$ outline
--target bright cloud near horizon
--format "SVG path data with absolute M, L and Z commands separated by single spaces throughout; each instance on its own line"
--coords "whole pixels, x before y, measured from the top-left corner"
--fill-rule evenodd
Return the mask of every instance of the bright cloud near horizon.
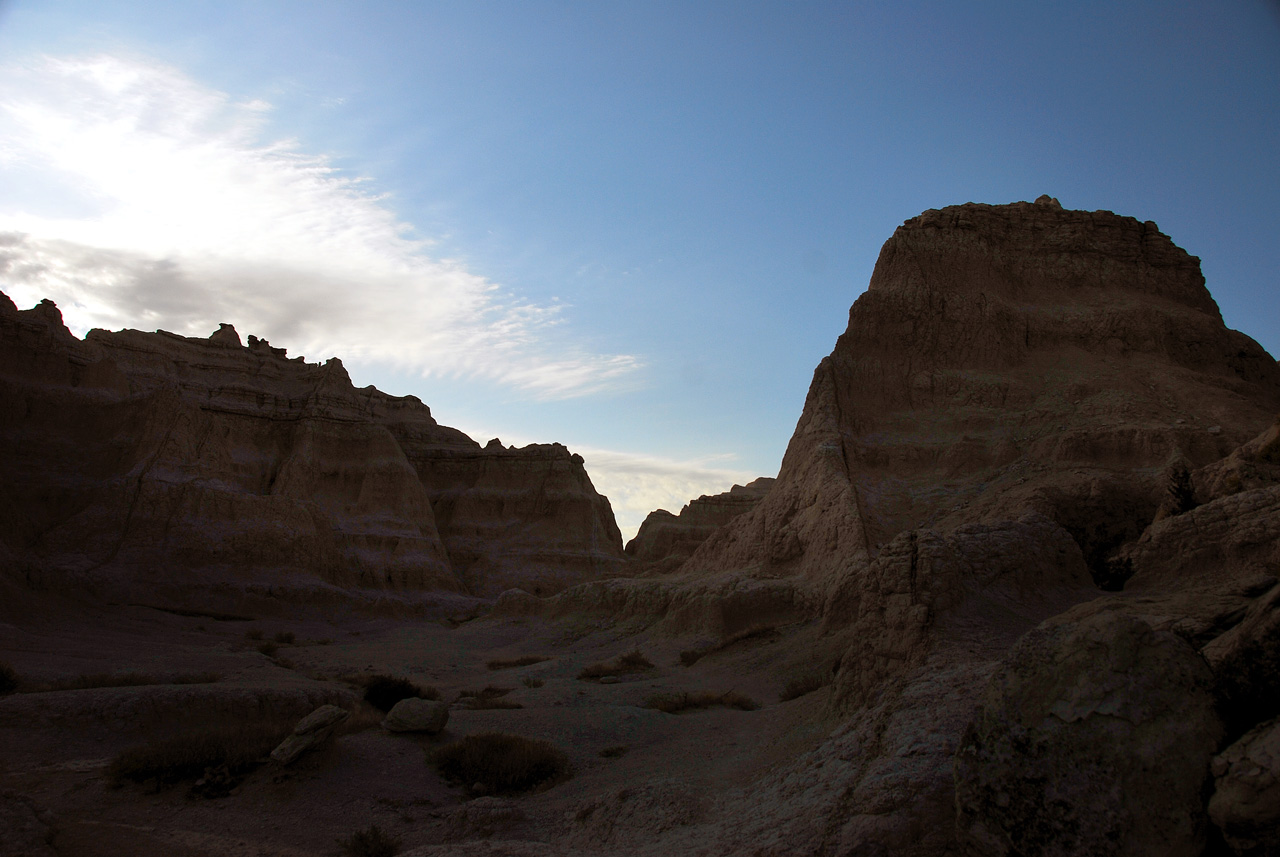
M 1003 203 L 1051 194 L 1071 209 L 1107 209 L 1151 221 L 1200 260 L 1226 322 L 1280 353 L 1280 250 L 1271 225 L 1279 193 L 1280 6 L 1263 0 L 1236 3 L 1084 0 L 1068 3 L 919 0 L 716 0 L 602 4 L 588 0 L 474 0 L 463 4 L 292 0 L 152 3 L 147 0 L 0 0 L 0 288 L 22 307 L 53 298 L 73 330 L 132 327 L 206 336 L 225 321 L 312 361 L 339 356 L 357 384 L 420 397 L 438 420 L 483 441 L 560 442 L 581 455 L 628 537 L 647 513 L 777 472 L 814 368 L 831 350 L 893 229 L 924 210 L 968 201 Z
M 407 372 L 485 378 L 546 399 L 581 396 L 631 384 L 642 363 L 630 354 L 591 354 L 560 329 L 562 307 L 525 302 L 458 262 L 431 256 L 429 240 L 411 238 L 413 230 L 378 197 L 294 140 L 263 140 L 263 116 L 272 106 L 261 100 L 237 102 L 230 95 L 201 85 L 175 68 L 146 60 L 101 55 L 84 58 L 45 58 L 0 72 L 0 165 L 41 175 L 72 192 L 71 211 L 51 216 L 28 212 L 0 213 L 0 273 L 18 303 L 54 299 L 73 331 L 141 325 L 203 336 L 224 320 L 280 341 L 312 358 L 334 356 L 388 365 Z

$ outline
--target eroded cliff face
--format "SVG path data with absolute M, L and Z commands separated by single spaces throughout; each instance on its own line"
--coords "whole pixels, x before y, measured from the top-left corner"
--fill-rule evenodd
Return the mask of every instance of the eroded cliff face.
M 898 534 L 917 529 L 1016 520 L 1029 512 L 1044 515 L 1070 533 L 1097 581 L 1119 586 L 1108 563 L 1116 549 L 1139 535 L 1157 512 L 1167 472 L 1176 462 L 1192 470 L 1220 459 L 1269 424 L 1280 405 L 1280 370 L 1268 354 L 1247 336 L 1225 328 L 1195 260 L 1154 226 L 1107 212 L 1067 211 L 1046 196 L 1036 203 L 952 206 L 910 219 L 884 244 L 868 290 L 852 306 L 848 328 L 818 368 L 774 490 L 760 506 L 708 540 L 686 566 L 701 573 L 762 563 L 813 581 L 828 592 L 844 576 L 871 563 Z
M 204 341 L 165 333 L 91 331 L 83 342 L 70 334 L 52 302 L 20 313 L 7 297 L 0 297 L 0 465 L 0 539 L 10 567 L 38 586 L 80 586 L 129 600 L 186 599 L 196 591 L 232 602 L 253 595 L 327 600 L 351 589 L 440 591 L 492 595 L 512 584 L 546 592 L 614 570 L 622 562 L 621 541 L 607 501 L 595 492 L 579 458 L 557 444 L 514 450 L 480 446 L 459 431 L 438 424 L 417 398 L 388 396 L 371 387 L 356 390 L 338 359 L 311 365 L 251 336 L 247 348 L 227 325 Z
M 714 495 L 704 495 L 688 502 L 677 515 L 661 509 L 648 514 L 634 538 L 624 548 L 627 555 L 648 569 L 655 571 L 670 571 L 677 567 L 693 553 L 715 530 L 758 505 L 774 484 L 775 480 L 769 477 L 761 477 L 745 485 L 734 485 L 729 491 Z
M 720 852 L 942 855 L 1202 853 L 1216 823 L 1229 841 L 1280 843 L 1280 827 L 1240 779 L 1273 735 L 1280 565 L 1280 367 L 1255 341 L 1225 327 L 1195 260 L 1149 223 L 1107 212 L 1068 211 L 1046 196 L 1033 203 L 952 206 L 910 219 L 885 243 L 867 292 L 853 304 L 847 330 L 819 366 L 775 485 L 756 506 L 713 531 L 678 571 L 663 580 L 611 581 L 574 587 L 552 600 L 549 615 L 590 608 L 627 617 L 650 616 L 662 636 L 732 635 L 756 624 L 821 630 L 784 668 L 790 674 L 837 655 L 825 711 L 835 727 L 815 748 L 750 784 L 724 814 Z

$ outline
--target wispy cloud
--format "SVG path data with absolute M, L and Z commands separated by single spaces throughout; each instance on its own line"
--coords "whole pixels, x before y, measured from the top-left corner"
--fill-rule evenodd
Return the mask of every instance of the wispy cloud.
M 633 537 L 647 514 L 655 509 L 665 509 L 677 514 L 688 501 L 703 495 L 728 491 L 735 484 L 744 484 L 760 476 L 773 474 L 752 473 L 731 467 L 733 460 L 730 456 L 685 460 L 641 455 L 591 448 L 574 448 L 584 459 L 585 465 L 597 490 L 609 498 L 625 542 Z
M 59 304 L 70 327 L 79 334 L 91 327 L 159 327 L 190 335 L 206 335 L 224 320 L 315 359 L 335 355 L 420 373 L 490 380 L 545 399 L 584 395 L 630 383 L 641 362 L 634 356 L 596 353 L 574 342 L 558 307 L 524 301 L 456 261 L 438 258 L 367 184 L 334 168 L 326 157 L 307 153 L 297 140 L 263 140 L 269 103 L 239 100 L 200 84 L 172 67 L 137 59 L 99 58 L 51 59 L 0 69 L 0 175 L 21 176 L 23 192 L 0 202 L 0 285 L 21 306 L 49 296 Z

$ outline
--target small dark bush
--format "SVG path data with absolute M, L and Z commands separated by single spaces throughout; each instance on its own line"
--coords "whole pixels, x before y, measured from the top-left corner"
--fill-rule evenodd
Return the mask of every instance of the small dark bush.
M 293 644 L 297 638 L 293 631 L 284 631 L 274 635 L 275 642 L 282 644 Z
M 579 673 L 578 678 L 583 680 L 598 679 L 607 676 L 619 676 L 651 669 L 654 665 L 637 649 L 621 656 L 612 662 L 603 662 L 590 665 L 585 668 Z
M 683 650 L 680 655 L 680 661 L 684 666 L 689 667 L 695 664 L 706 652 L 702 650 Z
M 547 657 L 543 656 L 526 655 L 513 659 L 506 660 L 500 659 L 491 660 L 486 664 L 489 670 L 494 671 L 511 668 L 527 666 L 543 662 L 551 659 Z
M 618 745 L 605 748 L 599 751 L 599 756 L 605 758 L 620 758 L 628 752 L 629 748 L 624 745 Z
M 6 695 L 15 692 L 18 687 L 18 676 L 14 669 L 7 663 L 0 662 L 0 696 Z
M 830 675 L 819 673 L 812 673 L 795 678 L 788 682 L 784 689 L 779 695 L 779 702 L 785 702 L 798 698 L 828 685 L 831 680 Z
M 269 754 L 293 729 L 297 718 L 285 719 L 269 719 L 244 723 L 213 726 L 128 750 L 114 758 L 107 770 L 108 780 L 118 785 L 127 780 L 140 783 L 154 781 L 158 786 L 169 785 L 188 780 L 213 779 L 223 786 L 215 791 L 197 792 L 206 796 L 224 794 L 240 779 L 260 764 Z
M 533 677 L 526 677 L 522 679 L 522 684 L 530 688 L 539 688 L 544 685 L 544 681 L 541 679 Z
M 278 644 L 273 641 L 266 641 L 257 646 L 257 651 L 268 657 L 272 657 L 277 653 L 279 648 Z
M 215 683 L 222 680 L 222 674 L 210 671 L 198 673 L 181 673 L 166 677 L 159 677 L 136 672 L 113 674 L 86 674 L 67 679 L 60 679 L 50 682 L 42 688 L 55 691 L 100 688 L 145 686 L 165 684 L 194 684 Z
M 746 711 L 759 709 L 759 704 L 744 695 L 730 691 L 722 694 L 707 692 L 675 692 L 650 696 L 645 702 L 646 707 L 673 714 L 692 709 L 702 709 L 717 706 L 731 707 Z
M 406 679 L 387 675 L 376 675 L 364 680 L 365 687 L 364 700 L 384 712 L 389 712 L 396 703 L 403 699 L 415 697 L 432 700 L 440 698 L 435 688 L 423 688 Z
M 514 689 L 488 686 L 481 690 L 463 690 L 459 692 L 459 699 L 466 699 L 467 707 L 472 710 L 499 709 L 514 709 L 523 708 L 521 704 L 503 699 L 501 699 Z
M 264 635 L 262 630 L 258 628 L 251 628 L 245 631 L 245 635 L 246 639 L 253 640 L 262 640 Z
M 401 843 L 399 839 L 383 832 L 376 824 L 363 831 L 357 831 L 347 838 L 337 840 L 349 857 L 393 857 L 400 852 Z
M 511 794 L 553 785 L 571 776 L 568 757 L 560 750 L 547 742 L 504 733 L 482 733 L 468 736 L 438 749 L 430 757 L 442 776 L 449 780 L 486 793 Z

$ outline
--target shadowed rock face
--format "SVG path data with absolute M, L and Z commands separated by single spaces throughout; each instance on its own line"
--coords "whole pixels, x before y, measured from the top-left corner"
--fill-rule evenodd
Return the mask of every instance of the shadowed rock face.
M 656 510 L 648 515 L 634 538 L 626 545 L 625 553 L 639 562 L 654 563 L 669 570 L 684 560 L 719 527 L 756 506 L 768 492 L 776 480 L 768 477 L 760 477 L 744 486 L 735 484 L 728 492 L 715 495 L 705 495 L 687 503 L 677 516 L 665 510 Z
M 252 336 L 247 348 L 228 325 L 205 340 L 158 333 L 91 331 L 83 342 L 70 334 L 50 301 L 22 313 L 5 296 L 0 301 L 0 459 L 0 550 L 34 583 L 76 582 L 130 600 L 182 599 L 193 587 L 237 600 L 247 593 L 328 599 L 345 589 L 439 590 L 489 595 L 513 585 L 546 592 L 610 572 L 622 562 L 621 539 L 607 501 L 595 492 L 579 458 L 557 444 L 506 450 L 499 442 L 483 448 L 457 430 L 438 425 L 421 401 L 354 387 L 339 360 L 310 365 Z

